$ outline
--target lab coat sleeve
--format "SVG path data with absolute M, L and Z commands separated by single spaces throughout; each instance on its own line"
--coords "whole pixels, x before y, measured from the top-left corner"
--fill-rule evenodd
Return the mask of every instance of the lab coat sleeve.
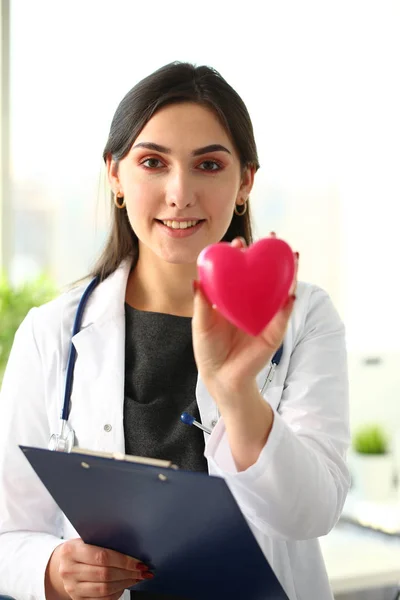
M 279 410 L 275 412 L 273 425 L 267 442 L 256 463 L 245 471 L 238 473 L 230 451 L 224 424 L 222 418 L 210 437 L 206 450 L 211 472 L 224 477 L 244 514 L 253 525 L 269 536 L 289 540 L 304 540 L 327 534 L 338 520 L 348 491 L 350 480 L 346 462 L 346 453 L 349 443 L 348 406 L 348 382 L 344 327 L 328 295 L 321 289 L 315 287 L 309 299 L 305 318 L 291 355 Z
M 41 600 L 45 598 L 44 579 L 47 563 L 54 549 L 62 542 L 59 529 L 61 512 L 36 475 L 20 449 L 18 444 L 46 447 L 50 436 L 49 424 L 45 407 L 44 379 L 41 361 L 34 333 L 35 308 L 27 316 L 17 332 L 4 377 L 0 398 L 0 419 L 1 427 L 0 450 L 0 593 L 7 594 L 18 600 Z

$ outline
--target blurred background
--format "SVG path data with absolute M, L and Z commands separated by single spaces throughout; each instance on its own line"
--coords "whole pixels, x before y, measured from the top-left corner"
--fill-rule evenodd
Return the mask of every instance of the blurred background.
M 114 111 L 122 96 L 140 79 L 173 59 L 214 66 L 243 97 L 253 121 L 261 164 L 251 201 L 257 238 L 274 230 L 300 252 L 300 279 L 315 283 L 328 290 L 346 326 L 351 390 L 351 422 L 354 446 L 350 456 L 354 487 L 343 518 L 370 526 L 370 531 L 342 524 L 322 542 L 336 598 L 394 599 L 400 576 L 400 459 L 400 337 L 398 256 L 400 185 L 400 2 L 396 0 L 283 1 L 194 3 L 189 0 L 139 2 L 124 0 L 1 0 L 1 128 L 0 265 L 0 359 L 4 364 L 14 332 L 30 305 L 43 302 L 67 284 L 87 274 L 108 232 L 110 201 L 101 157 Z M 378 568 L 376 556 L 384 557 Z

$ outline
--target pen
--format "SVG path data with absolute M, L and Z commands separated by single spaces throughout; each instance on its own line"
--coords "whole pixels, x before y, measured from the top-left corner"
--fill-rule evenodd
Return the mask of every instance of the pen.
M 194 425 L 208 434 L 211 434 L 212 430 L 195 420 L 195 418 L 186 412 L 185 412 L 183 413 L 182 413 L 180 418 L 183 423 L 189 425 Z
M 267 391 L 268 387 L 272 381 L 277 367 L 281 359 L 283 351 L 283 345 L 282 345 L 275 354 L 272 360 L 269 368 L 263 385 L 260 390 L 260 394 L 263 395 Z M 211 434 L 212 430 L 195 420 L 195 418 L 186 412 L 181 414 L 180 420 L 185 424 L 190 425 L 194 425 L 208 434 Z

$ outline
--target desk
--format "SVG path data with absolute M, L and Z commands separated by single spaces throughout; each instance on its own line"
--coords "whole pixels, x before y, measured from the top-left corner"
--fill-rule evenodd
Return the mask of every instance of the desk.
M 373 588 L 383 588 L 400 585 L 400 538 L 393 538 L 372 532 L 351 525 L 339 523 L 330 534 L 320 539 L 320 543 L 332 589 L 335 594 L 342 594 L 360 590 L 365 590 Z

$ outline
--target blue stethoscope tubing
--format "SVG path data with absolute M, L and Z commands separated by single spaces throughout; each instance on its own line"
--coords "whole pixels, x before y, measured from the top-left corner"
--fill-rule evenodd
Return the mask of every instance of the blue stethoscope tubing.
M 48 448 L 53 451 L 66 452 L 71 452 L 75 442 L 75 435 L 74 431 L 68 422 L 73 381 L 74 370 L 76 358 L 76 350 L 72 340 L 75 335 L 80 331 L 84 311 L 91 294 L 99 282 L 99 277 L 94 277 L 86 288 L 80 299 L 74 321 L 71 337 L 66 373 L 64 396 L 61 414 L 61 429 L 60 433 L 52 434 L 49 441 Z
M 66 374 L 65 387 L 63 405 L 61 416 L 62 420 L 67 421 L 69 416 L 70 400 L 72 392 L 73 378 L 76 356 L 76 349 L 71 338 Z M 72 332 L 72 338 L 80 331 L 83 314 L 90 296 L 93 291 L 99 282 L 99 278 L 95 277 L 86 288 L 81 298 L 77 309 Z
M 80 331 L 84 310 L 93 291 L 99 283 L 99 277 L 95 277 L 85 289 L 79 302 L 74 321 L 71 338 L 66 372 L 64 396 L 61 417 L 60 416 L 62 425 L 60 434 L 53 434 L 50 439 L 49 444 L 49 449 L 59 451 L 70 452 L 74 444 L 74 432 L 68 422 L 73 382 L 74 370 L 76 358 L 76 349 L 73 343 L 72 338 Z M 260 391 L 261 395 L 266 390 L 273 377 L 275 371 L 281 359 L 283 351 L 283 344 L 275 354 L 272 360 L 263 386 Z M 208 433 L 212 433 L 209 429 L 203 426 L 187 413 L 181 414 L 181 421 L 190 425 L 195 425 Z

